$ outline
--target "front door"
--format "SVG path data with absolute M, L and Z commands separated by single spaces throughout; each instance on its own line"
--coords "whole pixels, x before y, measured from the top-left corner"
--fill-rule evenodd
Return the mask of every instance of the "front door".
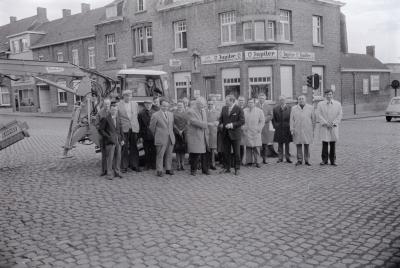
M 39 87 L 38 85 L 39 91 L 39 97 L 40 111 L 43 113 L 50 113 L 51 111 L 51 103 L 49 86 L 45 85 L 40 85 Z

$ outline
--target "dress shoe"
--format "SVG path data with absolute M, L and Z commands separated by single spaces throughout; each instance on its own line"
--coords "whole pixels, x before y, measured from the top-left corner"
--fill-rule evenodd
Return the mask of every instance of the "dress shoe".
M 179 168 L 183 171 L 185 170 L 183 166 L 183 165 Z
M 337 166 L 338 165 L 334 162 L 330 164 L 333 166 Z
M 239 169 L 235 169 L 234 175 L 235 174 L 236 176 L 240 175 L 240 173 Z
M 114 175 L 114 177 L 119 178 L 123 178 L 123 176 L 121 174 L 117 173 Z
M 107 172 L 102 172 L 100 175 L 100 177 L 106 176 L 107 174 Z
M 108 180 L 113 180 L 113 177 L 111 175 L 107 175 L 104 177 Z
M 295 165 L 297 166 L 302 165 L 302 162 L 298 161 L 297 161 Z
M 257 164 L 255 165 L 257 168 L 261 168 L 261 165 L 259 163 L 255 163 Z
M 202 173 L 205 175 L 211 175 L 209 171 L 205 172 Z
M 305 165 L 308 166 L 312 166 L 309 162 L 305 162 Z
M 286 162 L 289 163 L 294 163 L 289 159 L 287 159 Z
M 321 162 L 320 165 L 323 166 L 329 164 L 326 162 Z
M 230 173 L 230 170 L 228 169 L 224 169 L 220 171 L 220 174 L 226 173 Z
M 166 174 L 170 175 L 174 175 L 174 171 L 172 170 L 166 170 Z
M 163 172 L 161 171 L 157 171 L 156 175 L 159 177 L 163 177 Z
M 280 159 L 276 161 L 278 162 L 276 163 L 280 163 L 284 161 Z
M 263 164 L 268 164 L 266 160 L 264 158 L 263 160 Z

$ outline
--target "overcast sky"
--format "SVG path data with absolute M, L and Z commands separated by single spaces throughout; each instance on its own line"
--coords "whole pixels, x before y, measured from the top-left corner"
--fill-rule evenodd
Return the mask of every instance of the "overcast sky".
M 365 47 L 368 45 L 376 45 L 376 55 L 382 62 L 400 62 L 400 18 L 399 20 L 400 9 L 399 0 L 341 0 L 346 4 L 342 9 L 347 19 L 348 40 L 349 46 L 349 52 L 360 53 L 365 53 Z M 100 7 L 113 1 L 111 0 L 0 0 L 0 25 L 8 24 L 10 16 L 15 16 L 19 19 L 34 15 L 38 6 L 47 7 L 48 19 L 53 19 L 60 18 L 63 8 L 71 9 L 73 14 L 80 12 L 80 2 L 90 3 L 92 8 Z

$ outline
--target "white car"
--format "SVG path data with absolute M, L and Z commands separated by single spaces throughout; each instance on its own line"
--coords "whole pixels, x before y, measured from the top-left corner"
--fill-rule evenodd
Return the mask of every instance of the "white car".
M 393 97 L 390 102 L 385 112 L 386 120 L 388 122 L 390 122 L 392 118 L 400 118 L 400 97 Z

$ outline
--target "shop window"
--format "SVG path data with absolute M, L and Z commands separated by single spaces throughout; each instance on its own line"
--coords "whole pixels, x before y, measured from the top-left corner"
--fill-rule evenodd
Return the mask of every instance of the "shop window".
M 67 92 L 63 90 L 58 88 L 57 90 L 58 94 L 57 93 L 58 99 L 58 105 L 61 106 L 66 106 L 67 104 Z M 60 80 L 56 83 L 62 86 L 66 87 L 66 81 L 64 80 Z
M 175 50 L 183 50 L 187 49 L 187 33 L 186 22 L 184 19 L 183 21 L 179 21 L 174 23 L 175 42 Z
M 314 16 L 312 17 L 313 35 L 313 44 L 316 45 L 320 45 L 323 43 L 322 38 L 322 17 L 320 16 Z
M 33 89 L 21 89 L 23 90 L 19 90 L 20 107 L 21 106 L 34 106 L 34 93 Z
M 223 94 L 224 98 L 228 95 L 234 95 L 237 99 L 240 95 L 240 69 L 238 68 L 233 68 L 229 69 L 223 69 L 222 72 L 222 80 Z
M 4 87 L 0 87 L 0 106 L 10 106 L 11 104 L 10 94 L 8 88 Z
M 314 90 L 314 95 L 318 95 L 323 96 L 324 84 L 324 67 L 322 66 L 313 66 L 312 69 L 312 74 L 318 74 L 320 78 L 319 84 L 319 88 Z
M 281 95 L 285 96 L 287 98 L 293 98 L 293 66 L 281 66 L 280 68 L 281 88 Z
M 89 47 L 88 50 L 88 62 L 89 60 L 88 64 L 90 69 L 94 69 L 96 68 L 95 61 L 95 47 Z
M 177 100 L 184 98 L 190 98 L 191 84 L 191 74 L 188 72 L 182 72 L 180 73 L 174 73 L 175 94 Z
M 264 66 L 262 67 L 249 67 L 249 98 L 257 98 L 260 93 L 264 93 L 266 95 L 267 99 L 272 100 L 272 67 Z
M 106 37 L 107 51 L 107 59 L 115 59 L 116 57 L 116 43 L 115 34 L 111 34 L 104 36 Z
M 236 18 L 235 13 L 236 12 L 232 11 L 231 12 L 227 12 L 223 13 L 220 14 L 221 32 L 221 43 L 223 44 L 227 44 L 236 42 Z
M 291 11 L 285 10 L 280 10 L 279 32 L 279 41 L 288 42 L 292 41 L 291 40 Z

